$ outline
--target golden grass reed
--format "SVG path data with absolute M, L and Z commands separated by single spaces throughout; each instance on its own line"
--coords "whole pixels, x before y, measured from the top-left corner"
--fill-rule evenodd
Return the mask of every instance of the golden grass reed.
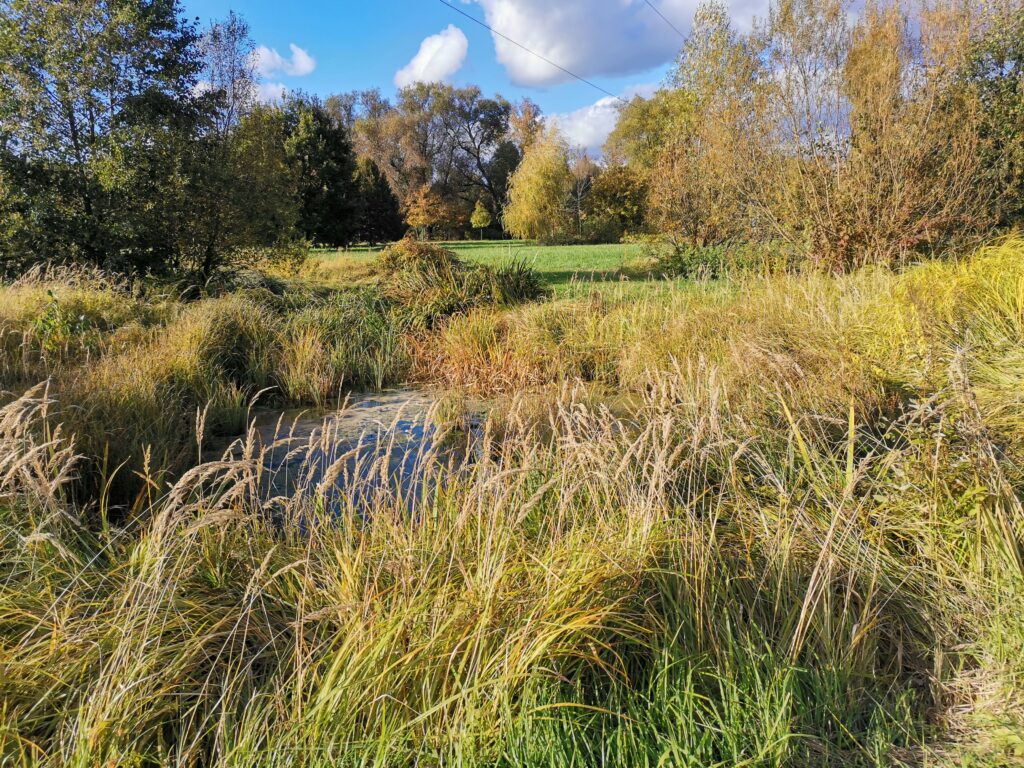
M 559 364 L 635 391 L 626 415 L 616 415 L 568 376 L 540 423 L 528 391 L 514 397 L 503 417 L 501 440 L 488 440 L 474 462 L 454 470 L 436 453 L 419 457 L 437 491 L 414 500 L 377 481 L 377 471 L 351 474 L 340 505 L 331 483 L 267 499 L 266 451 L 253 433 L 217 460 L 196 467 L 151 499 L 131 527 L 93 529 L 60 489 L 76 466 L 71 443 L 42 433 L 45 397 L 37 390 L 0 412 L 8 467 L 0 497 L 0 755 L 14 765 L 856 765 L 887 765 L 973 759 L 998 766 L 1023 733 L 1020 688 L 1024 639 L 1019 385 L 1024 244 L 1010 240 L 960 265 L 931 265 L 899 276 L 875 271 L 839 281 L 814 277 L 742 286 L 736 293 L 679 294 L 666 305 L 557 305 L 454 321 L 437 340 L 458 383 L 509 387 L 552 380 L 553 336 L 569 340 Z M 476 348 L 509 368 L 502 376 L 472 369 L 455 351 L 475 322 L 509 324 Z

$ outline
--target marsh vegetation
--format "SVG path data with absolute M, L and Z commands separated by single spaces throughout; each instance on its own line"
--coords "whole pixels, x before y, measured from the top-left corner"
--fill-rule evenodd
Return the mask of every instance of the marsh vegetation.
M 1013 2 L 873 6 L 856 15 L 832 0 L 778 1 L 767 18 L 741 34 L 717 5 L 702 8 L 666 87 L 623 107 L 601 164 L 570 148 L 533 105 L 433 83 L 402 88 L 393 102 L 374 92 L 258 103 L 248 28 L 237 15 L 200 32 L 175 4 L 0 0 L 0 692 L 0 766 L 779 766 L 1011 766 L 1024 759 L 1024 294 L 1021 7 Z

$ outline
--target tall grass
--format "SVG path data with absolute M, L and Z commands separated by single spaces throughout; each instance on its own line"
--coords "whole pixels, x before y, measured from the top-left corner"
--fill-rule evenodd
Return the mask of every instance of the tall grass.
M 466 268 L 453 254 L 425 244 L 405 243 L 428 256 L 439 251 L 443 262 L 419 257 L 393 265 L 383 256 L 381 285 L 345 291 L 321 291 L 249 274 L 250 286 L 226 295 L 189 302 L 161 297 L 147 301 L 125 285 L 96 272 L 58 271 L 32 273 L 13 285 L 0 288 L 0 390 L 19 391 L 37 381 L 51 377 L 61 419 L 76 436 L 88 460 L 82 467 L 82 483 L 91 494 L 105 487 L 122 501 L 150 488 L 138 476 L 156 477 L 160 484 L 194 464 L 202 441 L 244 432 L 247 411 L 257 398 L 263 403 L 286 402 L 322 406 L 343 401 L 345 391 L 355 388 L 381 389 L 406 380 L 417 335 L 453 314 L 484 306 L 510 306 L 538 297 L 542 291 L 534 273 L 523 265 Z
M 76 470 L 76 444 L 45 430 L 46 393 L 33 391 L 0 412 L 0 582 L 0 755 L 11 765 L 392 765 L 657 766 L 1010 764 L 1024 732 L 1024 611 L 1018 367 L 1024 309 L 1022 243 L 1009 242 L 960 265 L 933 265 L 899 276 L 875 272 L 837 283 L 816 278 L 744 286 L 736 295 L 678 295 L 668 305 L 535 307 L 484 322 L 474 315 L 449 325 L 448 340 L 478 332 L 483 349 L 508 355 L 509 385 L 557 374 L 537 363 L 539 341 L 517 346 L 515 327 L 561 333 L 572 355 L 593 355 L 592 371 L 636 390 L 628 415 L 616 416 L 571 381 L 562 386 L 542 421 L 528 393 L 513 399 L 503 419 L 502 440 L 486 436 L 475 461 L 451 470 L 438 454 L 420 456 L 421 468 L 440 480 L 416 499 L 361 473 L 340 497 L 329 481 L 284 498 L 266 499 L 265 450 L 252 435 L 218 460 L 195 467 L 164 493 L 153 493 L 129 527 L 93 526 L 61 489 Z M 548 311 L 613 321 L 553 325 Z

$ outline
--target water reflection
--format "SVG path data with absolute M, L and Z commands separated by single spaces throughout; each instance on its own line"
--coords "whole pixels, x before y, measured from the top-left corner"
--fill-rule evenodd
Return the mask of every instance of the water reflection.
M 381 393 L 354 395 L 337 411 L 304 411 L 264 412 L 256 415 L 247 439 L 255 441 L 262 455 L 264 490 L 269 496 L 291 496 L 302 493 L 314 494 L 335 511 L 363 513 L 377 506 L 398 507 L 409 512 L 430 499 L 449 479 L 467 471 L 474 462 L 479 446 L 483 419 L 480 409 L 459 414 L 459 418 L 439 418 L 440 404 L 434 394 L 417 390 L 398 390 Z

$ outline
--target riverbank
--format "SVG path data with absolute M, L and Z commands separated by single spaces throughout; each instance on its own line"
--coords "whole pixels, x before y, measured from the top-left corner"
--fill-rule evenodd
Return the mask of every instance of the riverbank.
M 46 431 L 42 391 L 7 406 L 0 418 L 0 528 L 0 753 L 16 764 L 391 765 L 1010 765 L 1024 730 L 1024 572 L 1022 568 L 1024 243 L 1011 240 L 959 262 L 833 278 L 808 274 L 695 286 L 647 298 L 595 296 L 470 310 L 413 335 L 408 350 L 415 379 L 506 398 L 469 472 L 453 477 L 413 516 L 401 495 L 364 484 L 373 514 L 339 513 L 322 485 L 266 500 L 262 440 L 185 473 L 171 488 L 154 484 L 125 523 L 109 525 L 101 507 L 76 504 L 68 484 L 84 466 L 69 432 Z M 240 333 L 202 358 L 153 354 L 131 371 L 211 359 L 224 370 L 257 370 L 263 347 L 236 343 L 260 335 Z M 197 335 L 255 322 L 248 296 L 230 296 L 182 313 Z M 598 394 L 609 389 L 624 399 L 612 413 Z

